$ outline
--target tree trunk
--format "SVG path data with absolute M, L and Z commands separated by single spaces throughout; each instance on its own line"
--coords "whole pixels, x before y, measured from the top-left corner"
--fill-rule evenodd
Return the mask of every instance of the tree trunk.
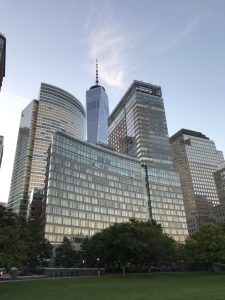
M 126 274 L 125 271 L 125 265 L 123 265 L 121 266 L 122 270 L 122 274 L 124 278 Z

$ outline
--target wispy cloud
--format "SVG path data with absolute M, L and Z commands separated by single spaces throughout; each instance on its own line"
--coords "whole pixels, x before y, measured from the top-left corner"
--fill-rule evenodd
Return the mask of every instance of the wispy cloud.
M 5 107 L 9 105 L 12 110 L 24 109 L 24 105 L 28 104 L 28 100 L 23 98 L 10 93 L 1 92 L 0 99 L 1 106 L 5 106 Z
M 174 47 L 187 37 L 189 35 L 193 32 L 196 31 L 199 26 L 200 22 L 200 18 L 198 17 L 196 17 L 191 20 L 192 21 L 187 22 L 185 26 L 173 37 L 167 42 L 161 46 L 160 46 L 159 50 L 161 51 L 165 51 L 169 49 Z
M 88 56 L 90 62 L 92 62 L 92 67 L 95 59 L 99 59 L 99 68 L 100 80 L 102 80 L 109 85 L 113 87 L 121 87 L 124 82 L 124 76 L 130 68 L 133 44 L 135 43 L 135 31 L 132 31 L 132 37 L 126 26 L 119 24 L 114 15 L 112 1 L 104 1 L 99 3 L 96 1 L 91 3 L 89 13 L 86 22 L 85 29 L 87 34 Z
M 12 111 L 20 109 L 22 110 L 25 106 L 27 103 L 28 105 L 28 100 L 11 93 L 1 92 L 0 99 L 1 106 L 8 106 L 10 107 Z
M 100 61 L 100 75 L 103 80 L 108 84 L 112 86 L 121 86 L 126 66 L 126 63 L 124 55 L 125 50 L 126 40 L 118 31 L 110 26 L 106 26 L 108 27 L 100 30 L 95 30 L 91 31 L 88 41 L 89 47 L 89 57 L 93 62 L 97 57 Z

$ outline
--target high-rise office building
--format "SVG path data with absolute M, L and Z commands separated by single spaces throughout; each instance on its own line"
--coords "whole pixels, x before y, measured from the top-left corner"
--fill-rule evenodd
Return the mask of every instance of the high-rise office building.
M 98 76 L 98 66 L 96 62 L 96 84 L 91 87 L 86 93 L 86 99 L 87 121 L 87 140 L 94 144 L 98 143 L 102 143 L 107 144 L 108 142 L 108 118 L 109 114 L 108 97 L 105 91 L 105 88 L 99 85 Z
M 130 218 L 134 218 L 138 220 L 148 220 L 148 201 L 145 182 L 145 172 L 139 160 L 128 156 L 117 153 L 107 148 L 78 140 L 67 135 L 61 132 L 54 134 L 49 152 L 46 183 L 45 190 L 45 207 L 44 211 L 45 221 L 45 236 L 51 243 L 56 244 L 62 242 L 64 235 L 76 242 L 87 236 L 90 236 L 116 222 L 127 222 Z
M 2 136 L 0 136 L 0 168 L 1 166 L 3 154 L 3 145 L 4 137 Z
M 28 204 L 32 201 L 31 196 L 35 194 L 31 191 L 43 188 L 45 178 L 47 153 L 53 133 L 57 131 L 63 131 L 74 137 L 81 139 L 85 139 L 85 111 L 83 106 L 74 96 L 59 88 L 42 82 L 40 91 L 39 100 L 33 100 L 22 113 L 15 157 L 8 206 L 10 208 L 17 213 L 27 216 L 28 212 Z
M 134 81 L 109 117 L 109 143 L 117 152 L 130 155 L 138 158 L 144 166 L 147 185 L 149 211 L 149 215 L 155 220 L 162 225 L 164 231 L 178 241 L 184 241 L 188 234 L 187 229 L 186 219 L 179 178 L 178 174 L 173 169 L 166 119 L 161 87 L 139 81 Z
M 224 163 L 220 165 L 218 169 L 214 174 L 214 177 L 216 186 L 219 199 L 220 203 L 221 204 L 225 205 L 225 163 Z
M 34 144 L 36 125 L 38 109 L 39 100 L 34 100 L 22 111 L 21 116 L 19 129 L 17 143 L 13 169 L 11 182 L 10 191 L 8 202 L 8 208 L 12 209 L 15 212 L 22 215 L 26 215 L 28 206 L 29 191 L 30 173 L 32 158 Z
M 0 33 L 0 91 L 1 89 L 3 78 L 4 76 L 5 78 L 5 71 L 6 55 L 6 40 L 5 36 Z
M 218 168 L 219 164 L 223 162 L 224 160 L 222 152 L 217 150 L 214 142 L 201 133 L 185 129 L 182 129 L 170 138 L 170 141 L 172 149 L 173 162 L 175 169 L 180 175 L 181 184 L 186 212 L 188 224 L 189 233 L 192 234 L 196 232 L 201 224 L 210 222 L 214 222 L 213 211 L 213 206 L 218 205 L 219 201 L 213 174 Z

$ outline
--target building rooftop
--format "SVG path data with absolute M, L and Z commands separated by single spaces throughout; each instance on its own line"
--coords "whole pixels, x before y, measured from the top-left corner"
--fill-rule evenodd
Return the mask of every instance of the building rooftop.
M 130 161 L 139 162 L 140 164 L 140 160 L 137 158 L 132 157 L 124 154 L 119 153 L 111 149 L 111 147 L 106 147 L 106 145 L 102 144 L 101 145 L 95 144 L 93 144 L 89 142 L 80 140 L 76 138 L 71 136 L 66 133 L 59 131 L 57 131 L 53 134 L 56 135 L 60 135 L 67 138 L 84 145 L 94 149 L 99 150 L 106 153 L 110 154 L 114 156 L 120 157 L 126 159 Z
M 169 142 L 172 142 L 178 138 L 183 135 L 189 135 L 191 136 L 200 138 L 209 140 L 209 138 L 204 135 L 200 132 L 190 130 L 186 129 L 182 129 L 180 130 L 172 136 L 171 136 L 169 140 L 171 141 Z
M 45 89 L 47 88 L 55 90 L 56 92 L 60 92 L 65 95 L 67 95 L 67 97 L 73 99 L 75 105 L 77 106 L 84 116 L 85 118 L 86 116 L 86 112 L 84 106 L 82 104 L 75 96 L 59 87 L 55 86 L 54 85 L 42 82 L 41 85 L 40 91 L 39 93 L 39 97 L 38 97 L 40 100 L 41 93 L 46 93 Z
M 150 83 L 146 83 L 142 81 L 134 80 L 133 82 L 124 95 L 113 111 L 109 117 L 108 121 L 109 125 L 111 124 L 113 120 L 117 115 L 120 111 L 122 107 L 126 104 L 129 99 L 134 92 L 137 91 L 148 94 L 150 94 L 157 97 L 162 97 L 162 93 L 161 88 L 162 87 L 154 85 Z

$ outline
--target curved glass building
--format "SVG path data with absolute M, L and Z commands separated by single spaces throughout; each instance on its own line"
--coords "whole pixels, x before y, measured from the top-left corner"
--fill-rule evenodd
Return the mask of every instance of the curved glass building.
M 54 132 L 59 131 L 66 133 L 71 136 L 79 139 L 84 140 L 85 136 L 85 130 L 86 114 L 83 105 L 71 94 L 59 88 L 49 84 L 41 83 L 39 100 L 33 100 L 22 112 L 17 144 L 9 198 L 8 207 L 17 213 L 27 216 L 29 202 L 33 200 L 29 198 L 34 189 L 42 189 L 44 185 L 47 159 L 47 153 Z

